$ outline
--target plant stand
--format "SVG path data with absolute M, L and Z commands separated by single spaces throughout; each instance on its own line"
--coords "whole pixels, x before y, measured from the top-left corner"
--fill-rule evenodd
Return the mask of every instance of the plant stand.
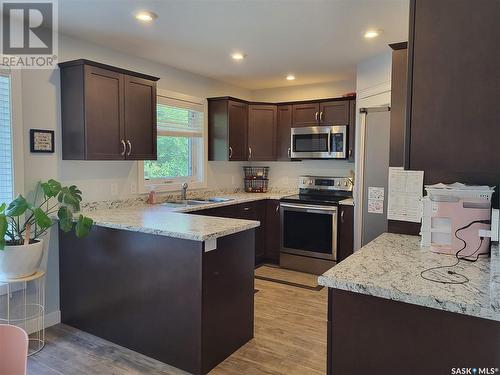
M 41 270 L 28 277 L 16 279 L 3 278 L 0 273 L 0 323 L 14 325 L 23 329 L 29 334 L 29 341 L 28 356 L 35 354 L 42 350 L 45 344 L 45 271 Z

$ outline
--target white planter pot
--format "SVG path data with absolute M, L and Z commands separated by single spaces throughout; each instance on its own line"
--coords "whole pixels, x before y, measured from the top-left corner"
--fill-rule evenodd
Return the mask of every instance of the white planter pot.
M 0 250 L 0 273 L 3 278 L 21 278 L 33 275 L 39 268 L 43 255 L 43 240 L 39 240 L 38 242 L 26 245 L 5 246 L 4 251 Z

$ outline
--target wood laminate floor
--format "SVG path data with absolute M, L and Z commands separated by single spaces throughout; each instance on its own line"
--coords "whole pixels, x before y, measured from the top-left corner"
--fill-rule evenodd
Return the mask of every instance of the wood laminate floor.
M 255 287 L 258 291 L 255 295 L 255 337 L 209 373 L 210 375 L 263 374 L 313 375 L 326 373 L 327 298 L 327 288 L 318 291 L 265 280 L 255 279 Z M 63 324 L 59 324 L 46 330 L 46 347 L 39 353 L 29 358 L 28 365 L 28 375 L 34 375 L 127 374 L 163 374 L 167 375 L 187 374 L 182 371 L 127 349 Z M 315 276 L 266 266 L 265 272 L 266 276 L 306 285 L 315 284 Z

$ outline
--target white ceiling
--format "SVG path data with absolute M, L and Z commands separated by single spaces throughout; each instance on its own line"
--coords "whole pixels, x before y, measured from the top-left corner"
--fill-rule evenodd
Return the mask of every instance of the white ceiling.
M 356 65 L 359 61 L 387 50 L 387 44 L 407 40 L 408 26 L 408 0 L 158 0 L 154 1 L 112 0 L 59 0 L 60 32 L 144 58 L 251 89 L 256 89 L 353 79 Z M 151 24 L 141 24 L 132 15 L 139 10 L 154 11 L 159 17 Z M 378 38 L 371 40 L 363 39 L 363 33 L 370 28 L 382 29 L 383 33 Z M 234 51 L 241 51 L 249 55 L 241 62 L 234 62 L 229 55 Z M 294 73 L 297 79 L 291 83 L 285 80 L 286 73 Z

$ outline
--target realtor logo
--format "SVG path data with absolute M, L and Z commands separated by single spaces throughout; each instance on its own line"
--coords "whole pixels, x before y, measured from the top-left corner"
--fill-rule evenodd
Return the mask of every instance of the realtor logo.
M 12 68 L 50 68 L 56 65 L 57 53 L 57 2 L 48 0 L 42 1 L 33 0 L 29 1 L 10 0 L 2 2 L 2 35 L 1 39 L 2 43 L 2 56 L 1 65 L 6 65 Z

